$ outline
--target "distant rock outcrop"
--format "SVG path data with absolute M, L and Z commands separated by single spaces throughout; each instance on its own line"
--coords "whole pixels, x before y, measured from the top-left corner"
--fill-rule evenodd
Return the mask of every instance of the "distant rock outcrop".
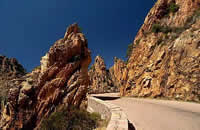
M 10 91 L 8 95 L 8 99 L 7 103 L 3 107 L 2 112 L 0 116 L 0 129 L 39 129 L 42 120 L 47 117 L 58 108 L 62 106 L 84 107 L 86 99 L 86 94 L 88 90 L 89 81 L 88 72 L 88 67 L 91 61 L 90 51 L 89 50 L 87 41 L 85 37 L 81 32 L 77 24 L 73 24 L 68 28 L 66 33 L 63 39 L 58 40 L 50 49 L 48 53 L 42 58 L 41 63 L 41 67 L 39 67 L 32 72 L 17 80 L 15 80 L 15 86 Z
M 26 72 L 22 65 L 18 63 L 18 61 L 14 58 L 8 58 L 4 56 L 0 55 L 0 77 L 6 76 L 10 78 L 16 77 L 20 77 L 24 75 Z
M 21 77 L 26 74 L 26 72 L 22 65 L 18 63 L 18 61 L 14 58 L 8 58 L 4 56 L 0 55 L 0 102 L 2 101 L 3 103 L 6 99 L 7 101 L 7 97 L 9 89 L 13 86 L 13 84 L 11 80 L 13 80 L 17 78 Z M 1 105 L 0 108 L 1 110 Z
M 91 82 L 90 93 L 100 93 L 117 92 L 119 90 L 117 86 L 114 86 L 113 82 L 111 78 L 111 74 L 110 74 L 109 70 L 106 69 L 106 66 L 102 57 L 98 56 L 97 56 L 94 63 L 91 67 L 89 71 L 89 74 Z
M 200 0 L 158 0 L 155 5 L 148 14 L 145 20 L 143 25 L 139 31 L 132 46 L 133 46 L 132 54 L 131 54 L 127 65 L 128 73 L 128 77 L 125 84 L 121 90 L 121 95 L 124 96 L 151 97 L 164 97 L 172 99 L 188 100 L 193 101 L 200 101 Z
M 111 78 L 115 87 L 116 85 L 119 90 L 124 84 L 125 84 L 128 77 L 127 78 L 128 74 L 128 71 L 126 65 L 126 63 L 122 60 L 116 57 L 114 59 L 114 64 L 109 70 L 111 77 Z

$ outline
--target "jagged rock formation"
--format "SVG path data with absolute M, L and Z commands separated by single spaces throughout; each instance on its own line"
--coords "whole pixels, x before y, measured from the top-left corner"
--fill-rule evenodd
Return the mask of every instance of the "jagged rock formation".
M 119 89 L 117 87 L 116 85 L 115 87 L 111 78 L 111 74 L 110 74 L 109 70 L 106 69 L 106 66 L 102 57 L 98 56 L 97 56 L 94 63 L 91 67 L 89 71 L 89 74 L 91 82 L 90 93 L 100 93 L 113 92 L 117 92 Z
M 16 77 L 20 77 L 24 75 L 26 72 L 22 65 L 18 63 L 18 61 L 14 58 L 8 58 L 4 56 L 0 55 L 0 76 L 2 77 L 6 75 L 7 76 L 10 78 Z
M 115 87 L 116 85 L 119 90 L 122 86 L 123 86 L 125 85 L 128 74 L 128 70 L 127 69 L 126 64 L 123 60 L 119 59 L 116 57 L 114 59 L 114 65 L 109 69 L 110 75 L 111 73 L 111 78 Z
M 155 5 L 148 14 L 143 25 L 139 31 L 134 41 L 133 46 L 133 50 L 131 55 L 128 61 L 127 67 L 128 71 L 128 76 L 126 80 L 126 84 L 121 89 L 121 95 L 124 96 L 155 97 L 162 97 L 173 98 L 183 100 L 200 101 L 200 0 L 158 0 Z
M 21 78 L 15 81 L 15 85 L 10 91 L 8 97 L 8 101 L 4 107 L 0 117 L 0 129 L 39 129 L 41 122 L 44 118 L 48 116 L 58 108 L 64 106 L 84 107 L 84 103 L 89 83 L 88 71 L 88 67 L 91 61 L 90 51 L 89 50 L 87 41 L 85 37 L 81 32 L 77 24 L 73 24 L 68 28 L 66 33 L 63 39 L 58 40 L 50 49 L 48 53 L 42 58 L 41 63 L 41 67 L 39 67 L 32 72 Z
M 18 63 L 18 61 L 14 58 L 8 58 L 4 56 L 0 55 L 0 102 L 4 100 L 7 100 L 7 97 L 9 89 L 12 87 L 12 83 L 11 80 L 13 80 L 22 76 L 26 74 L 26 72 L 22 65 Z M 1 105 L 0 108 L 1 110 Z

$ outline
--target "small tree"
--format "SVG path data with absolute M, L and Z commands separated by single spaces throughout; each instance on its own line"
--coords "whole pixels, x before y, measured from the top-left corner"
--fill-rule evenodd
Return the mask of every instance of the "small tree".
M 159 24 L 153 24 L 152 27 L 152 32 L 155 33 L 161 32 L 162 26 Z
M 133 48 L 133 44 L 131 44 L 133 43 L 129 44 L 126 52 L 126 58 L 128 58 L 129 59 L 131 55 Z
M 170 13 L 175 13 L 179 10 L 179 6 L 175 3 L 174 2 L 170 3 L 170 4 L 167 9 L 167 12 Z
M 172 31 L 172 29 L 168 26 L 163 26 L 157 23 L 155 24 L 153 24 L 152 27 L 152 31 L 153 33 L 157 33 L 161 32 L 166 34 Z
M 69 108 L 65 107 L 61 109 L 57 109 L 57 111 L 53 112 L 50 116 L 44 119 L 43 120 L 41 124 L 41 130 L 91 130 L 96 128 L 100 126 L 100 123 L 104 120 L 102 120 L 100 115 L 97 113 L 90 113 L 85 110 L 80 110 L 74 107 Z

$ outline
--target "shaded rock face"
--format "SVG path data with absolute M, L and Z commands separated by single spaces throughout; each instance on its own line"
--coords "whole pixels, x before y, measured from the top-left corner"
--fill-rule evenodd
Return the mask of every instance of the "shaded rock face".
M 25 75 L 26 72 L 22 65 L 18 63 L 18 61 L 14 58 L 8 58 L 4 56 L 0 55 L 0 75 L 1 77 L 6 76 L 9 78 L 17 77 L 21 77 L 21 76 Z
M 18 63 L 18 61 L 14 58 L 8 58 L 4 56 L 0 55 L 0 98 L 1 102 L 3 100 L 7 100 L 7 97 L 9 89 L 13 86 L 13 84 L 11 80 L 13 80 L 17 78 L 21 77 L 26 74 L 26 72 L 22 65 Z
M 176 99 L 185 100 L 200 101 L 200 0 L 158 0 L 147 16 L 143 25 L 139 31 L 137 35 L 133 44 L 134 48 L 130 57 L 127 65 L 128 73 L 128 77 L 125 84 L 121 89 L 120 92 L 122 96 L 156 97 L 164 97 Z M 171 6 L 176 7 L 176 10 L 171 10 Z
M 97 56 L 94 63 L 91 67 L 89 71 L 89 74 L 91 82 L 90 93 L 101 93 L 116 92 L 119 90 L 116 85 L 115 87 L 111 78 L 111 74 L 110 74 L 109 70 L 106 69 L 106 66 L 102 57 L 98 56 Z
M 116 85 L 119 90 L 122 86 L 124 86 L 128 77 L 127 78 L 128 74 L 128 71 L 126 65 L 126 64 L 123 60 L 119 59 L 116 57 L 114 59 L 114 65 L 109 69 L 110 75 L 111 73 L 111 78 L 115 87 Z
M 89 50 L 87 41 L 85 37 L 81 32 L 77 24 L 73 24 L 68 28 L 66 33 L 63 39 L 58 40 L 50 49 L 48 53 L 41 59 L 41 67 L 28 74 L 22 78 L 18 79 L 15 83 L 16 84 L 14 88 L 10 90 L 8 97 L 8 102 L 4 107 L 1 114 L 0 119 L 0 129 L 39 129 L 42 119 L 48 116 L 58 108 L 64 106 L 68 107 L 73 105 L 78 108 L 84 107 L 86 99 L 86 95 L 89 83 L 88 68 L 91 61 L 90 51 Z

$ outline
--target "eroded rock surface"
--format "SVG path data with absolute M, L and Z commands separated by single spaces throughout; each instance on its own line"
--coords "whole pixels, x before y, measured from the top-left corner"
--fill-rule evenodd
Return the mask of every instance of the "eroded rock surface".
M 189 100 L 196 101 L 200 101 L 200 0 L 158 0 L 155 5 L 148 14 L 143 25 L 139 31 L 137 35 L 133 44 L 134 48 L 130 57 L 128 61 L 127 67 L 128 71 L 128 77 L 125 84 L 121 89 L 121 95 L 124 96 L 155 97 L 166 97 L 172 99 Z
M 4 56 L 0 55 L 0 75 L 1 77 L 6 76 L 10 78 L 23 76 L 26 72 L 22 65 L 18 63 L 18 61 L 14 58 L 8 58 Z
M 63 39 L 58 40 L 50 49 L 48 53 L 42 58 L 41 63 L 41 67 L 28 74 L 22 78 L 18 79 L 15 83 L 16 83 L 15 87 L 10 90 L 8 97 L 8 101 L 3 108 L 0 118 L 0 129 L 40 129 L 40 124 L 43 118 L 48 116 L 58 108 L 64 105 L 67 106 L 84 107 L 89 83 L 88 71 L 88 67 L 91 61 L 90 51 L 89 50 L 87 41 L 85 37 L 81 32 L 77 24 L 73 24 L 68 28 L 66 33 Z
M 95 61 L 93 65 L 92 64 L 90 71 L 89 69 L 89 74 L 91 82 L 90 93 L 100 93 L 117 92 L 119 90 L 117 86 L 114 86 L 114 84 L 112 80 L 111 75 L 109 71 L 109 70 L 106 69 L 106 66 L 102 57 L 101 56 L 97 56 L 95 59 Z
M 20 77 L 21 77 L 26 74 L 26 72 L 22 65 L 20 64 L 19 63 L 15 58 L 8 58 L 4 56 L 0 55 L 0 103 L 1 101 L 3 102 L 7 100 L 7 97 L 9 89 L 13 86 L 13 84 L 12 80 L 16 79 Z M 0 108 L 1 110 L 1 105 Z
M 122 60 L 116 57 L 114 59 L 114 65 L 109 69 L 110 75 L 111 73 L 111 78 L 115 87 L 116 85 L 119 90 L 122 86 L 124 86 L 128 77 L 127 78 L 128 74 L 128 71 L 126 65 L 126 63 Z

